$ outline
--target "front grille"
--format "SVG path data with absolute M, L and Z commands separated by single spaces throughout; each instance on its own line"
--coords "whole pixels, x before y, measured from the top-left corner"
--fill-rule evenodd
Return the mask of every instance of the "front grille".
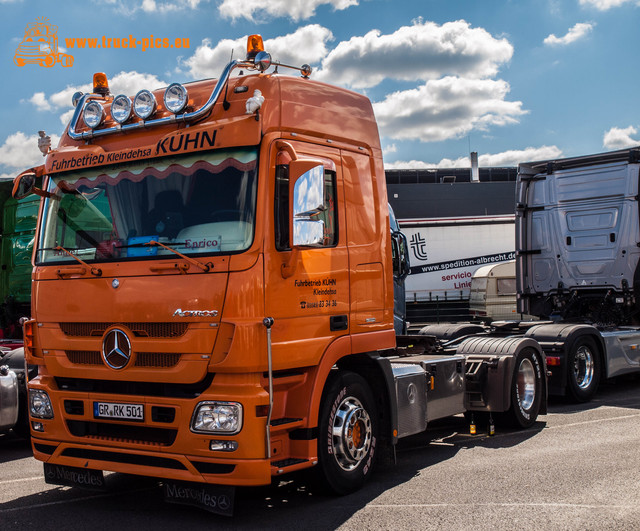
M 214 463 L 195 461 L 191 461 L 197 471 L 203 474 L 229 474 L 233 472 L 236 465 Z
M 71 337 L 92 337 L 104 335 L 105 331 L 112 326 L 121 325 L 130 329 L 136 337 L 167 338 L 176 338 L 185 334 L 188 327 L 188 323 L 156 323 L 152 322 L 136 323 L 58 323 L 64 334 Z
M 49 455 L 53 455 L 54 452 L 56 448 L 56 446 L 49 445 L 38 443 L 34 443 L 34 448 L 38 451 L 45 454 Z
M 169 368 L 174 367 L 179 363 L 181 356 L 179 353 L 155 353 L 139 352 L 136 356 L 134 366 L 138 367 L 159 368 Z M 94 365 L 98 366 L 103 364 L 101 353 L 97 351 L 66 351 L 67 357 L 71 363 L 79 365 Z
M 67 420 L 67 426 L 72 435 L 79 437 L 110 441 L 160 446 L 171 446 L 175 441 L 177 434 L 177 430 L 158 428 L 136 425 L 126 425 L 114 423 L 108 423 L 85 421 Z
M 191 384 L 180 384 L 156 382 L 139 382 L 100 380 L 73 378 L 55 377 L 56 384 L 60 390 L 71 392 L 142 396 L 169 397 L 183 399 L 192 399 L 199 396 L 210 387 L 214 378 L 214 373 L 208 373 L 202 381 Z
M 102 361 L 100 352 L 96 351 L 66 351 L 66 355 L 70 362 L 74 364 L 85 365 L 102 365 Z
M 151 411 L 152 422 L 169 423 L 174 422 L 175 418 L 175 408 L 171 407 L 156 406 L 152 406 Z
M 139 352 L 136 356 L 135 367 L 158 367 L 167 368 L 176 366 L 180 360 L 181 355 L 177 353 L 155 353 Z
M 113 452 L 96 450 L 84 448 L 68 448 L 63 451 L 61 455 L 64 456 L 86 459 L 92 459 L 120 463 L 133 464 L 153 467 L 166 468 L 180 470 L 188 470 L 180 461 L 169 458 L 128 453 Z
M 66 413 L 72 415 L 84 415 L 84 403 L 79 400 L 64 400 L 64 408 Z

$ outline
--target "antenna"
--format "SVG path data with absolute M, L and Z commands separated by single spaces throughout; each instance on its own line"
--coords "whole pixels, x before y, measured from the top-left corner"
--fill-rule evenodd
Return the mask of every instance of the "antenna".
M 230 107 L 230 104 L 227 99 L 228 89 L 229 83 L 227 79 L 227 82 L 225 86 L 225 93 L 223 103 L 223 108 L 226 112 Z M 233 62 L 233 56 L 234 50 L 232 46 L 229 63 Z

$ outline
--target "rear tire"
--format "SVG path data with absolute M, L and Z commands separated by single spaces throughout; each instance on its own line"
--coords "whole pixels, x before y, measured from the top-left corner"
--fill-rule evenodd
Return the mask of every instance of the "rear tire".
M 322 486 L 335 494 L 344 495 L 355 491 L 362 487 L 371 474 L 377 455 L 379 421 L 374 397 L 366 381 L 360 375 L 350 372 L 343 372 L 331 377 L 325 390 L 320 410 L 318 445 L 319 464 L 317 470 Z
M 519 352 L 515 360 L 514 370 L 511 382 L 511 405 L 509 410 L 499 417 L 514 428 L 527 428 L 533 425 L 537 419 L 543 398 L 543 370 L 542 363 L 534 350 L 526 349 Z
M 567 356 L 567 387 L 568 393 L 572 399 L 581 403 L 590 401 L 595 394 L 599 386 L 601 371 L 600 355 L 599 350 L 593 338 L 589 336 L 583 336 L 576 339 L 572 345 Z

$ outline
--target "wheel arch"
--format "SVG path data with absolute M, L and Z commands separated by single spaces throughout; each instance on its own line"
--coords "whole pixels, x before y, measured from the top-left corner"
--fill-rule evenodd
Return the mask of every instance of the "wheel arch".
M 468 397 L 465 397 L 465 406 L 469 410 L 506 411 L 511 407 L 511 386 L 514 374 L 515 361 L 519 353 L 525 350 L 530 350 L 534 352 L 541 366 L 542 399 L 539 414 L 546 414 L 548 390 L 546 357 L 539 343 L 531 338 L 521 336 L 495 337 L 479 336 L 466 339 L 457 347 L 456 354 L 464 355 L 467 366 L 475 362 L 487 362 L 491 368 L 487 370 L 484 391 L 486 407 L 480 408 L 474 407 L 468 403 Z
M 393 426 L 397 426 L 397 416 L 391 418 L 394 408 L 390 406 L 390 401 L 395 399 L 392 374 L 389 361 L 385 358 L 381 357 L 378 352 L 371 352 L 351 353 L 351 343 L 348 336 L 344 336 L 332 342 L 327 349 L 320 362 L 310 373 L 310 384 L 307 388 L 306 397 L 298 396 L 300 400 L 305 399 L 308 406 L 307 413 L 308 427 L 313 428 L 318 426 L 319 416 L 323 398 L 332 378 L 333 371 L 349 371 L 357 374 L 364 378 L 374 395 L 378 408 L 378 413 L 382 415 L 381 424 L 382 428 L 381 433 L 392 433 Z M 388 426 L 391 431 L 386 431 Z
M 561 354 L 561 377 L 563 384 L 567 379 L 567 360 L 569 352 L 572 346 L 576 341 L 585 336 L 589 336 L 595 341 L 597 348 L 597 353 L 600 363 L 601 376 L 608 378 L 608 368 L 605 362 L 605 355 L 606 349 L 603 337 L 595 327 L 587 324 L 543 324 L 532 327 L 526 332 L 525 337 L 530 337 L 536 340 L 541 346 L 546 355 Z

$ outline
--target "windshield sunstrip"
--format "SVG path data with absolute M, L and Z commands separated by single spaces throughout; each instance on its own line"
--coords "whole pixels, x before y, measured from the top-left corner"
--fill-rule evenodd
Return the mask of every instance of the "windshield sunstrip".
M 72 262 L 78 259 L 87 262 L 99 262 L 161 257 L 177 254 L 192 255 L 209 255 L 235 253 L 248 249 L 253 242 L 257 188 L 257 151 L 251 148 L 222 150 L 208 153 L 166 158 L 70 172 L 52 176 L 48 182 L 49 197 L 45 200 L 43 222 L 36 258 L 37 265 Z

